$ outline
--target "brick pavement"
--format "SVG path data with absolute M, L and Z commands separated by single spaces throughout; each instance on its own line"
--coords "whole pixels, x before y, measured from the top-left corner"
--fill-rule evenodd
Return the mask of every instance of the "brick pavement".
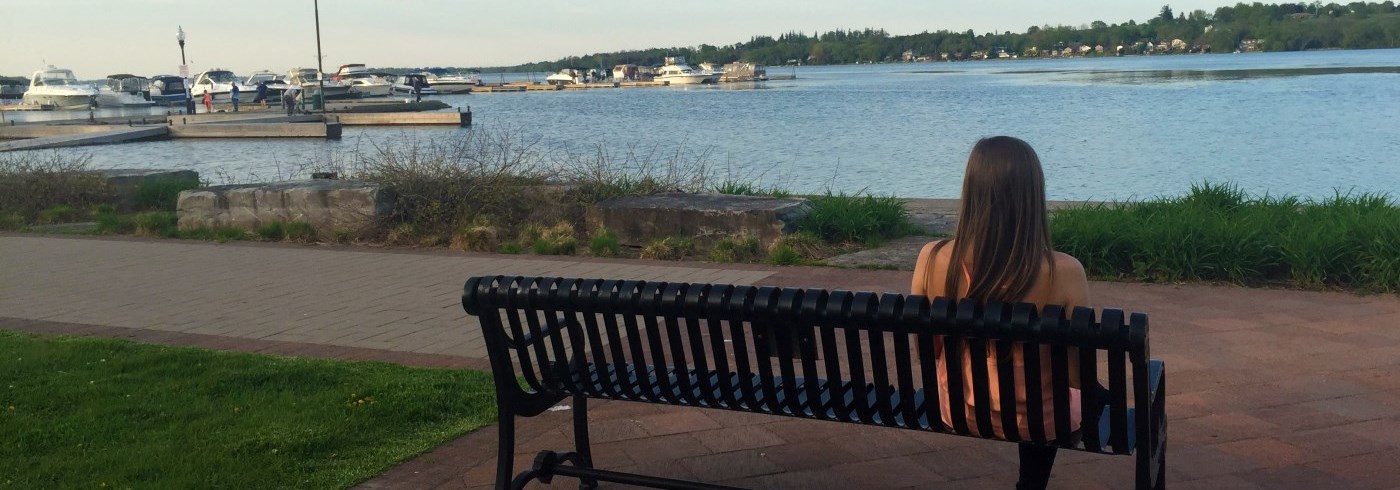
M 481 368 L 484 364 L 476 331 L 456 304 L 462 279 L 475 274 L 560 275 L 746 283 L 899 291 L 908 287 L 902 272 L 463 254 L 443 251 L 386 251 L 263 244 L 215 244 L 127 239 L 63 238 L 0 234 L 0 327 L 37 332 L 125 337 L 145 341 L 284 354 L 380 360 L 418 365 Z M 1395 295 L 1359 296 L 1346 293 L 1094 282 L 1094 303 L 1151 313 L 1153 354 L 1168 365 L 1169 481 L 1177 488 L 1397 488 L 1400 432 L 1400 302 Z M 599 466 L 763 488 L 1010 488 L 1016 456 L 1012 445 L 896 430 L 615 402 L 593 403 L 590 410 Z M 492 427 L 461 437 L 361 485 L 365 488 L 477 488 L 492 481 L 496 430 Z M 1052 488 L 1122 488 L 1131 480 L 1132 459 L 1062 453 Z M 568 448 L 568 411 L 523 420 L 517 462 L 523 468 L 537 450 Z

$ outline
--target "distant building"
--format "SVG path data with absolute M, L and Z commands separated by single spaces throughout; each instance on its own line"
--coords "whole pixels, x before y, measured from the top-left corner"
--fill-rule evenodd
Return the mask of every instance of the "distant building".
M 1177 51 L 1183 51 L 1187 49 L 1187 44 L 1183 40 L 1179 39 L 1173 39 L 1171 42 L 1171 49 Z
M 1257 39 L 1246 39 L 1241 41 L 1239 48 L 1242 51 L 1249 52 L 1254 51 L 1258 51 L 1262 49 L 1262 42 Z

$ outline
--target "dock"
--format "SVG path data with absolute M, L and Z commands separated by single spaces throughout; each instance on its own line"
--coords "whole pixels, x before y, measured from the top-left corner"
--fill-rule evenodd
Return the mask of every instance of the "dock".
M 25 123 L 0 126 L 0 152 L 108 144 L 170 138 L 291 138 L 340 139 L 343 126 L 447 125 L 465 127 L 472 125 L 472 113 L 469 108 L 462 112 L 394 112 L 381 110 L 336 112 L 287 116 L 280 110 L 260 110 L 253 108 L 247 111 L 157 116 L 151 115 L 109 118 Z M 400 102 L 375 103 L 380 108 L 406 107 L 410 105 Z
M 121 126 L 100 131 L 59 131 L 55 134 L 0 142 L 0 152 L 30 150 L 37 150 L 79 146 L 121 143 L 166 137 L 171 132 L 168 126 L 159 125 L 155 126 Z M 38 127 L 41 128 L 67 128 L 59 127 Z

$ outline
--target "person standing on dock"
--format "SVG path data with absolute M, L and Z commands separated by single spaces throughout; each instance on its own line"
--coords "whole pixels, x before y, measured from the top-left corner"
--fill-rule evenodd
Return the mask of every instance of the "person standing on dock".
M 267 105 L 266 99 L 268 88 L 266 80 L 258 82 L 256 90 L 256 94 L 254 102 L 261 104 L 261 108 L 266 109 Z
M 206 113 L 212 113 L 212 96 L 210 92 L 206 91 L 203 97 L 203 104 L 206 108 Z
M 421 89 L 423 81 L 423 77 L 416 76 L 411 78 L 411 82 L 413 94 L 414 94 L 415 102 L 421 102 Z
M 287 116 L 291 116 L 295 113 L 296 101 L 300 90 L 298 85 L 291 85 L 283 92 L 282 99 L 282 103 L 286 111 Z
M 231 90 L 231 100 L 234 112 L 239 112 L 240 89 L 237 83 L 233 83 Z

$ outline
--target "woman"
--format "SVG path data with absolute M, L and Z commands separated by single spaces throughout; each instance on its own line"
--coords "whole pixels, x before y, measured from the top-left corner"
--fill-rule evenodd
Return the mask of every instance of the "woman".
M 912 279 L 912 293 L 930 297 L 971 298 L 984 302 L 991 301 L 1065 305 L 1067 309 L 1088 304 L 1088 284 L 1082 265 L 1073 257 L 1052 250 L 1049 236 L 1043 173 L 1036 152 L 1024 141 L 1004 135 L 979 140 L 970 154 L 965 172 L 956 238 L 927 244 L 922 250 Z M 991 386 L 998 386 L 998 357 L 989 342 L 987 353 L 971 354 L 966 343 L 945 346 L 941 341 L 934 345 L 944 423 L 952 425 L 948 403 L 945 348 L 962 348 L 963 370 L 965 380 L 971 380 L 971 361 L 986 362 Z M 1016 488 L 1045 488 L 1056 453 L 1055 447 L 1020 445 L 1020 477 Z M 1049 347 L 1043 347 L 1041 358 L 1043 379 L 1029 381 L 1042 385 L 1046 438 L 1055 438 Z M 1018 376 L 1016 382 L 1019 432 L 1027 433 L 1025 380 Z M 999 391 L 992 389 L 992 437 L 1003 438 Z M 971 382 L 964 384 L 969 430 L 976 433 Z M 1077 429 L 1081 419 L 1078 389 L 1071 389 L 1071 426 Z M 1021 345 L 1015 346 L 1011 360 L 1019 373 L 1023 373 L 1024 359 Z M 1070 386 L 1079 387 L 1078 375 L 1071 375 Z M 1073 364 L 1069 372 L 1078 373 Z

